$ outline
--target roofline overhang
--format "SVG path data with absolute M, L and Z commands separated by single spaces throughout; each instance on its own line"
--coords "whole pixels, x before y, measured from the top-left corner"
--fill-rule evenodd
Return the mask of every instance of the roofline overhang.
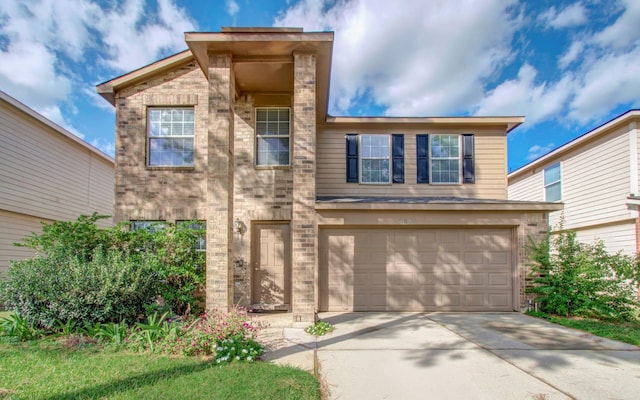
M 556 161 L 556 159 L 608 133 L 613 129 L 636 118 L 640 118 L 640 109 L 631 109 L 587 132 L 542 156 L 530 162 L 508 174 L 508 180 L 515 179 L 545 164 Z
M 193 59 L 193 54 L 188 49 L 170 56 L 115 78 L 97 85 L 96 87 L 97 93 L 107 100 L 110 103 L 115 106 L 115 92 L 121 89 L 139 82 L 159 73 L 174 68 L 179 65 L 189 62 Z
M 334 32 L 305 32 L 300 28 L 223 28 L 221 32 L 185 32 L 185 40 L 204 74 L 208 77 L 209 59 L 209 54 L 230 54 L 232 59 L 245 60 L 253 58 L 258 62 L 260 58 L 271 60 L 281 57 L 288 57 L 292 60 L 295 53 L 311 53 L 316 55 L 316 121 L 320 122 L 326 119 L 328 110 L 329 90 L 334 36 Z M 247 54 L 247 50 L 252 46 L 260 49 L 259 54 Z M 264 46 L 273 43 L 278 45 Z
M 549 212 L 562 210 L 564 207 L 564 203 L 528 202 L 519 202 L 515 203 L 506 201 L 502 202 L 497 201 L 488 203 L 482 202 L 475 203 L 469 202 L 460 203 L 450 202 L 406 203 L 364 202 L 352 202 L 328 201 L 326 202 L 316 202 L 315 207 L 317 211 L 344 210 L 379 211 L 383 210 L 396 211 L 504 211 L 527 212 Z
M 337 116 L 328 116 L 326 120 L 326 125 L 377 125 L 377 126 L 386 124 L 393 125 L 411 125 L 413 124 L 422 126 L 426 125 L 451 126 L 457 125 L 494 126 L 506 126 L 506 132 L 508 133 L 523 123 L 524 124 L 525 116 L 499 116 L 439 117 L 371 117 L 363 116 L 359 117 Z
M 4 101 L 16 109 L 47 126 L 66 138 L 76 143 L 100 157 L 114 166 L 116 161 L 111 157 L 94 146 L 88 143 L 76 135 L 45 117 L 39 113 L 4 92 L 0 90 L 0 100 Z

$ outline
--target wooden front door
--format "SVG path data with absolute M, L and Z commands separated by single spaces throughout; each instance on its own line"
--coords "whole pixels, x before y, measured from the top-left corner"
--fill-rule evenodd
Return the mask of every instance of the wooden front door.
M 252 303 L 279 308 L 278 306 L 290 305 L 291 290 L 290 241 L 290 229 L 288 224 L 254 224 L 252 246 L 253 250 L 252 263 Z

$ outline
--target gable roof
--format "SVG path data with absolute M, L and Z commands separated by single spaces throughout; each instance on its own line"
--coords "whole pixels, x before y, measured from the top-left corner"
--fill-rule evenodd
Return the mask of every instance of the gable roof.
M 97 85 L 97 93 L 99 94 L 113 105 L 115 105 L 115 92 L 121 89 L 139 82 L 159 73 L 170 70 L 178 66 L 189 62 L 194 59 L 193 55 L 190 50 L 185 50 L 157 61 L 117 77 Z
M 31 118 L 47 126 L 66 139 L 76 143 L 90 151 L 113 165 L 115 163 L 114 159 L 94 146 L 88 143 L 76 135 L 50 120 L 24 104 L 4 92 L 0 90 L 0 100 L 23 113 L 27 115 Z
M 640 122 L 640 109 L 631 109 L 564 144 L 528 163 L 508 174 L 508 180 L 514 179 L 544 165 L 552 162 L 572 151 L 576 150 L 598 138 L 605 136 L 621 126 L 630 123 L 636 119 Z

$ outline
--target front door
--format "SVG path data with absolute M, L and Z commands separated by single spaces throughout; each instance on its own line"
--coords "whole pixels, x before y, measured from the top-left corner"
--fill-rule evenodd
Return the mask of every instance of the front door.
M 290 305 L 291 282 L 290 251 L 290 229 L 288 224 L 255 224 L 253 229 L 252 280 L 252 303 L 266 308 L 279 309 L 287 309 L 286 305 Z

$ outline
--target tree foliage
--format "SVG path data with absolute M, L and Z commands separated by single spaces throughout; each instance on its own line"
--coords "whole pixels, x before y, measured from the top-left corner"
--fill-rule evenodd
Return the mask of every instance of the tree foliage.
M 540 304 L 541 311 L 566 316 L 583 316 L 607 319 L 623 319 L 627 320 L 635 318 L 638 307 L 637 293 L 640 274 L 638 259 L 621 253 L 609 254 L 601 241 L 585 244 L 577 241 L 575 232 L 567 230 L 556 234 L 549 233 L 545 238 L 538 242 L 531 241 L 528 247 L 531 257 L 533 285 L 526 290 L 537 295 L 536 301 Z

